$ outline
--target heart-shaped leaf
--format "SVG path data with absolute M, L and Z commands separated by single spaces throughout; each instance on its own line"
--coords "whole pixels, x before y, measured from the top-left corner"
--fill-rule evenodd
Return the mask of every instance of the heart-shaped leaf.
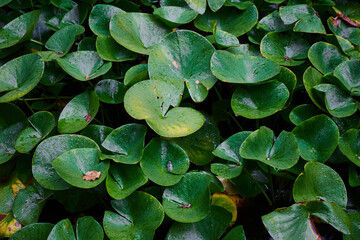
M 153 239 L 155 231 L 160 225 L 164 218 L 164 212 L 163 208 L 156 198 L 144 192 L 135 192 L 124 200 L 112 200 L 111 204 L 117 213 L 109 211 L 105 211 L 105 214 L 103 224 L 106 235 L 111 239 L 128 239 L 132 238 L 139 239 Z
M 150 79 L 163 81 L 176 86 L 176 95 L 182 94 L 184 90 L 184 83 L 185 83 L 192 98 L 195 102 L 201 102 L 207 97 L 209 89 L 211 89 L 216 82 L 216 78 L 211 74 L 209 62 L 215 49 L 204 37 L 194 32 L 185 30 L 176 31 L 166 36 L 162 42 L 154 47 L 153 51 L 150 53 L 148 66 L 149 70 Z
M 358 130 L 354 129 L 350 129 L 341 135 L 339 142 L 339 147 L 342 153 L 351 161 L 355 164 L 360 167 L 360 135 Z
M 60 177 L 50 163 L 64 153 L 70 150 L 80 148 L 98 148 L 97 144 L 92 140 L 84 136 L 76 135 L 58 135 L 53 137 L 46 139 L 39 144 L 35 151 L 33 158 L 32 172 L 35 178 L 39 184 L 48 189 L 55 190 L 62 190 L 69 189 L 71 186 Z
M 109 158 L 116 162 L 128 164 L 135 164 L 139 162 L 143 153 L 145 137 L 147 129 L 144 125 L 133 123 L 135 124 L 127 124 L 113 130 L 106 138 L 103 142 L 102 145 L 104 148 L 113 153 L 113 155 L 107 155 L 103 154 L 102 159 Z
M 30 39 L 38 21 L 40 15 L 40 11 L 36 10 L 24 14 L 17 18 L 16 18 L 0 29 L 0 49 L 7 48 L 12 46 L 16 44 Z
M 14 59 L 8 62 L 0 67 L 0 102 L 9 102 L 17 99 L 25 95 L 33 89 L 37 85 L 41 78 L 43 74 L 44 70 L 44 63 L 39 55 L 35 54 L 28 54 Z
M 98 96 L 100 101 L 111 104 L 119 104 L 123 102 L 124 97 L 126 89 L 123 83 L 120 82 L 115 80 L 110 79 L 106 79 L 98 82 L 95 87 L 94 90 L 97 95 Z
M 112 17 L 110 23 L 110 32 L 112 37 L 120 44 L 126 48 L 134 52 L 147 55 L 151 52 L 152 47 L 161 41 L 165 35 L 171 32 L 172 30 L 154 16 L 150 14 L 138 13 L 120 13 Z
M 132 52 L 120 45 L 110 36 L 98 36 L 96 40 L 96 48 L 98 53 L 101 58 L 107 61 L 118 62 L 120 62 L 132 60 L 136 59 L 137 55 L 136 53 Z
M 304 121 L 295 127 L 292 132 L 293 132 L 297 140 L 300 151 L 300 155 L 304 160 L 311 161 L 315 161 L 324 162 L 328 160 L 336 148 L 338 144 L 339 138 L 339 130 L 337 126 L 330 118 L 325 115 L 318 115 Z
M 55 120 L 53 115 L 49 112 L 43 111 L 39 111 L 32 115 L 28 120 L 31 125 L 23 130 L 18 136 L 15 145 L 16 150 L 22 153 L 26 153 L 30 151 L 43 139 L 51 132 L 55 125 Z
M 89 216 L 85 216 L 78 219 L 76 225 L 76 232 L 77 240 L 103 240 L 104 238 L 104 233 L 102 227 L 93 217 Z
M 148 80 L 146 81 L 141 81 L 130 88 L 126 93 L 124 99 L 125 108 L 129 115 L 136 119 L 145 119 L 149 126 L 158 134 L 165 137 L 177 137 L 186 136 L 198 130 L 203 124 L 205 119 L 203 115 L 192 108 L 182 107 L 177 107 L 169 110 L 170 105 L 175 106 L 179 104 L 180 96 L 173 95 L 178 91 L 171 85 L 163 81 Z
M 101 183 L 106 177 L 109 167 L 109 161 L 100 161 L 100 152 L 98 148 L 77 148 L 65 152 L 55 159 L 53 160 L 51 164 L 56 171 L 60 177 L 73 186 L 81 188 L 91 188 L 95 187 Z
M 93 51 L 76 51 L 78 52 L 73 52 L 66 55 L 65 57 L 57 59 L 57 63 L 61 66 L 63 70 L 76 79 L 82 81 L 87 81 L 93 79 L 102 75 L 109 71 L 112 65 L 111 62 L 104 62 L 100 57 L 97 52 Z
M 159 185 L 164 186 L 171 186 L 177 184 L 188 170 L 190 163 L 189 159 L 184 150 L 174 143 L 158 138 L 154 138 L 146 147 L 140 163 L 142 169 L 145 174 L 150 180 Z
M 272 32 L 267 34 L 262 40 L 260 46 L 261 54 L 265 57 L 276 62 L 281 65 L 288 66 L 296 66 L 305 62 L 303 61 L 298 61 L 307 58 L 307 53 L 310 46 L 308 42 L 297 34 L 293 33 L 284 34 L 282 33 L 276 33 Z
M 197 222 L 203 219 L 208 215 L 210 208 L 210 198 L 209 185 L 211 180 L 211 176 L 207 174 L 200 172 L 191 172 L 186 174 L 185 174 L 178 184 L 166 188 L 163 194 L 163 201 L 162 203 L 165 211 L 168 216 L 178 222 L 188 223 Z
M 11 159 L 14 153 L 16 152 L 15 145 L 16 140 L 21 131 L 27 127 L 27 120 L 25 114 L 21 110 L 21 109 L 16 106 L 12 104 L 6 103 L 0 103 L 0 143 L 1 141 L 0 148 L 0 164 L 4 163 Z
M 30 239 L 28 238 L 35 240 L 47 240 L 47 238 L 51 231 L 54 225 L 50 223 L 35 223 L 23 227 L 17 231 L 12 235 L 10 239 L 13 240 L 19 240 Z
M 222 81 L 232 83 L 257 83 L 265 81 L 277 75 L 280 71 L 280 66 L 274 62 L 270 60 L 261 57 L 257 57 L 244 55 L 234 55 L 226 51 L 216 51 L 213 55 L 211 59 L 211 71 L 216 77 Z
M 238 87 L 234 93 L 231 100 L 231 106 L 234 112 L 238 116 L 242 116 L 246 118 L 253 119 L 257 119 L 267 117 L 281 110 L 285 105 L 289 97 L 289 92 L 285 84 L 273 80 L 268 82 L 257 85 Z
M 104 4 L 96 4 L 92 9 L 89 16 L 89 26 L 92 31 L 97 35 L 110 36 L 109 25 L 111 18 L 115 15 L 119 13 L 123 13 L 124 11 L 116 6 Z
M 349 60 L 351 61 L 346 61 L 342 63 L 337 66 L 334 72 L 334 76 L 338 78 L 343 86 L 349 91 L 357 95 L 360 95 L 360 85 L 358 79 L 359 73 L 360 75 L 360 60 Z
M 90 123 L 97 113 L 99 106 L 99 100 L 96 94 L 92 91 L 87 91 L 80 94 L 73 98 L 65 107 L 62 111 L 59 117 L 58 122 L 58 131 L 61 133 L 74 133 L 79 131 L 86 127 Z
M 240 148 L 240 156 L 247 159 L 251 159 L 258 160 L 270 166 L 280 169 L 288 169 L 295 165 L 299 158 L 299 151 L 296 139 L 294 135 L 290 132 L 282 131 L 274 142 L 274 134 L 272 130 L 266 127 L 261 127 L 260 129 L 255 131 L 248 136 L 243 143 Z
M 175 6 L 164 6 L 166 7 L 156 8 L 153 14 L 165 22 L 168 26 L 172 27 L 176 27 L 180 25 L 185 24 L 190 22 L 197 17 L 198 13 L 196 11 L 189 9 L 181 7 Z
M 324 164 L 317 162 L 312 161 L 306 164 L 304 168 L 304 172 L 299 175 L 294 184 L 293 191 L 293 197 L 296 202 L 300 202 L 312 200 L 324 200 L 329 202 L 333 202 L 345 209 L 347 204 L 347 192 L 344 184 L 340 176 L 332 169 Z

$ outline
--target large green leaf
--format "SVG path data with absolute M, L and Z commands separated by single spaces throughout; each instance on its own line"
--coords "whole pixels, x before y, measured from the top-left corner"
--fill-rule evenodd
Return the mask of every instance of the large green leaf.
M 251 30 L 255 25 L 258 19 L 258 12 L 256 7 L 254 4 L 250 4 L 246 9 L 242 10 L 232 7 L 222 7 L 218 12 L 214 12 L 209 9 L 204 14 L 197 17 L 194 22 L 195 26 L 199 29 L 206 32 L 213 32 L 211 25 L 210 26 L 211 21 L 216 20 L 218 24 L 217 27 L 219 29 L 230 33 L 237 37 L 242 35 Z
M 135 164 L 139 162 L 143 153 L 144 143 L 147 129 L 144 125 L 133 123 L 135 124 L 127 124 L 113 130 L 105 139 L 102 144 L 103 147 L 113 153 L 112 155 L 108 154 L 108 155 L 103 154 L 102 158 L 108 158 L 112 159 L 117 162 L 128 164 Z
M 33 89 L 37 85 L 41 78 L 43 74 L 44 70 L 44 63 L 39 55 L 35 54 L 28 54 L 14 59 L 8 62 L 0 67 L 0 102 L 9 102 L 17 99 L 25 95 Z
M 164 212 L 163 208 L 156 198 L 144 192 L 135 192 L 124 200 L 112 200 L 111 204 L 117 213 L 114 213 L 106 210 L 103 222 L 104 229 L 106 234 L 110 240 L 123 239 L 153 239 L 155 230 L 160 226 L 164 218 Z
M 192 223 L 182 223 L 176 222 L 170 227 L 169 231 L 166 236 L 165 240 L 186 240 L 190 239 L 207 240 L 218 240 L 225 231 L 229 225 L 231 220 L 231 215 L 228 211 L 221 207 L 215 206 L 211 206 L 210 212 L 207 217 L 200 221 Z
M 339 147 L 342 153 L 351 161 L 355 164 L 360 167 L 360 135 L 358 130 L 354 129 L 350 129 L 341 135 L 339 142 Z
M 111 18 L 110 25 L 110 32 L 112 37 L 120 44 L 131 51 L 136 52 L 142 54 L 149 54 L 153 46 L 160 42 L 166 34 L 170 33 L 172 30 L 154 16 L 150 14 L 138 13 L 120 13 Z
M 232 97 L 231 102 L 231 107 L 236 115 L 251 119 L 258 119 L 262 118 L 267 117 L 281 110 L 285 105 L 289 97 L 290 93 L 285 84 L 281 83 L 277 81 L 273 80 L 268 82 L 257 85 L 247 86 L 242 86 L 237 88 Z
M 312 200 L 324 200 L 329 202 L 333 202 L 337 204 L 343 208 L 346 208 L 347 202 L 347 194 L 345 186 L 340 176 L 332 169 L 324 164 L 312 161 L 306 164 L 304 168 L 304 172 L 299 175 L 294 184 L 293 191 L 293 197 L 296 202 L 300 202 Z
M 76 79 L 82 81 L 87 81 L 98 77 L 104 74 L 109 71 L 112 65 L 111 62 L 104 62 L 100 57 L 96 51 L 76 51 L 78 52 L 73 52 L 66 55 L 65 57 L 57 59 L 57 63 L 61 66 L 63 70 Z
M 92 91 L 87 91 L 80 94 L 73 98 L 65 107 L 62 111 L 59 117 L 58 122 L 58 131 L 61 133 L 74 133 L 79 131 L 86 127 L 90 123 L 97 113 L 99 108 L 99 100 L 96 94 Z
M 96 5 L 95 5 L 90 13 L 89 18 L 89 26 L 92 31 L 97 35 L 110 36 L 109 26 L 110 20 L 115 14 L 121 13 L 125 12 L 123 10 L 115 6 L 111 5 L 102 4 L 98 4 Z
M 216 51 L 213 55 L 211 59 L 211 70 L 214 75 L 219 79 L 225 82 L 234 83 L 257 83 L 265 81 L 277 75 L 280 71 L 280 66 L 274 62 L 270 60 L 260 57 L 251 56 L 243 55 L 234 55 L 226 51 Z
M 334 76 L 338 78 L 343 86 L 349 91 L 357 95 L 360 95 L 360 86 L 359 82 L 358 77 L 360 74 L 360 60 L 352 60 L 341 63 L 337 66 L 334 72 Z
M 156 8 L 153 14 L 165 22 L 168 26 L 172 27 L 176 27 L 180 25 L 185 24 L 190 22 L 197 17 L 198 13 L 196 11 L 189 9 L 181 7 L 175 6 L 164 6 L 166 7 Z
M 187 87 L 191 97 L 196 102 L 201 102 L 207 97 L 208 91 L 212 88 L 216 81 L 216 78 L 211 74 L 209 62 L 215 49 L 203 36 L 194 32 L 186 30 L 179 31 L 176 31 L 166 36 L 160 44 L 156 45 L 150 54 L 148 66 L 150 79 L 163 81 L 171 84 L 175 86 L 176 90 L 175 94 L 179 96 L 183 94 L 184 88 L 184 82 Z
M 106 187 L 108 192 L 110 196 L 116 199 L 120 200 L 125 198 L 134 192 L 134 191 L 148 182 L 147 178 L 141 169 L 139 165 L 117 164 L 113 164 L 110 168 L 107 176 L 106 183 Z
M 55 190 L 62 190 L 69 189 L 71 186 L 60 177 L 50 163 L 62 154 L 70 150 L 80 148 L 98 148 L 97 144 L 92 140 L 84 136 L 76 135 L 58 135 L 47 139 L 41 142 L 36 149 L 33 158 L 32 172 L 36 180 L 44 187 L 48 189 Z
M 7 48 L 12 46 L 16 44 L 30 39 L 38 21 L 40 15 L 40 11 L 36 10 L 24 14 L 8 23 L 7 25 L 3 26 L 0 30 L 0 49 Z
M 191 172 L 184 175 L 184 176 L 179 183 L 173 186 L 166 188 L 164 192 L 162 197 L 163 201 L 162 203 L 165 211 L 168 216 L 178 222 L 189 223 L 195 222 L 199 221 L 203 219 L 208 215 L 210 208 L 210 198 L 209 185 L 211 180 L 211 176 L 205 173 L 199 172 Z
M 16 106 L 12 104 L 6 103 L 0 103 L 0 164 L 4 163 L 11 159 L 14 153 L 16 152 L 15 145 L 16 140 L 21 131 L 27 127 L 27 120 L 25 114 Z
M 107 61 L 118 62 L 120 62 L 132 60 L 136 59 L 137 55 L 137 54 L 131 51 L 130 51 L 117 43 L 111 36 L 98 36 L 96 40 L 96 48 L 98 53 L 101 58 Z
M 299 158 L 299 151 L 296 139 L 294 135 L 290 132 L 282 131 L 274 142 L 274 134 L 272 130 L 266 127 L 262 127 L 258 130 L 257 130 L 249 135 L 242 144 L 240 148 L 240 156 L 246 159 L 251 159 L 258 160 L 270 166 L 280 169 L 286 169 L 290 168 L 296 164 Z
M 18 136 L 15 145 L 16 150 L 22 153 L 26 153 L 30 151 L 43 139 L 51 132 L 55 125 L 55 120 L 53 115 L 49 112 L 43 111 L 39 111 L 32 115 L 28 120 L 31 125 L 23 130 Z
M 146 147 L 140 163 L 142 169 L 145 174 L 150 180 L 159 185 L 164 186 L 169 186 L 174 185 L 180 181 L 183 176 L 187 171 L 189 167 L 190 163 L 189 159 L 184 150 L 174 143 L 158 138 L 154 138 Z
M 66 219 L 59 221 L 53 228 L 48 236 L 48 240 L 56 240 L 60 239 L 65 240 L 76 240 L 75 235 L 73 227 L 69 219 Z
M 307 59 L 307 53 L 310 46 L 306 40 L 299 35 L 294 33 L 286 33 L 288 34 L 271 32 L 267 34 L 262 40 L 260 46 L 261 54 L 265 57 L 276 62 L 281 65 L 288 66 L 296 66 L 305 62 L 300 60 Z
M 172 85 L 163 81 L 148 80 L 146 81 L 142 81 L 134 85 L 126 92 L 124 100 L 125 108 L 129 115 L 136 119 L 145 119 L 149 126 L 158 134 L 165 137 L 179 137 L 186 136 L 197 131 L 204 124 L 204 116 L 199 112 L 191 108 L 185 107 L 177 107 L 169 110 L 170 105 L 177 106 L 181 97 L 174 95 L 177 91 Z
M 24 240 L 28 239 L 37 240 L 46 240 L 54 225 L 50 223 L 36 223 L 25 226 L 17 231 L 14 235 L 12 235 L 10 239 L 13 240 Z
M 336 148 L 338 144 L 339 138 L 339 130 L 337 126 L 330 118 L 325 115 L 318 115 L 304 121 L 295 127 L 292 131 L 297 139 L 300 151 L 300 155 L 304 160 L 311 161 L 315 161 L 324 162 L 328 160 Z
M 53 160 L 51 164 L 60 177 L 73 186 L 81 188 L 91 188 L 95 187 L 101 183 L 106 178 L 109 167 L 109 161 L 100 161 L 100 150 L 97 148 L 77 148 L 65 152 L 55 159 Z

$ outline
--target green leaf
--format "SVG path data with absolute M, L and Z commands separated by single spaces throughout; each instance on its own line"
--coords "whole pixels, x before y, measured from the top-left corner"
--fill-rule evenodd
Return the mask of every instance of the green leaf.
M 239 163 L 241 166 L 243 163 L 243 159 L 240 155 L 239 151 L 241 146 L 245 140 L 252 132 L 248 131 L 242 131 L 231 136 L 219 145 L 217 147 L 212 153 L 216 156 L 223 159 L 236 163 Z
M 163 201 L 162 203 L 165 211 L 168 216 L 178 222 L 188 223 L 197 222 L 203 219 L 208 215 L 210 208 L 210 198 L 209 185 L 211 180 L 211 176 L 207 174 L 200 172 L 192 172 L 185 174 L 179 183 L 173 186 L 166 188 L 163 194 Z
M 36 10 L 24 14 L 17 18 L 16 18 L 4 26 L 0 30 L 0 49 L 7 48 L 19 43 L 26 41 L 30 39 L 38 21 L 40 14 L 40 10 Z
M 345 186 L 340 176 L 332 169 L 324 164 L 312 161 L 306 164 L 304 168 L 304 172 L 299 175 L 294 184 L 293 191 L 293 195 L 295 202 L 300 202 L 312 200 L 322 200 L 335 203 L 341 207 L 345 209 L 347 204 L 347 194 Z
M 220 177 L 225 179 L 234 178 L 240 175 L 242 171 L 243 167 L 242 165 L 230 163 L 231 164 L 214 163 L 212 165 L 211 163 L 210 169 L 212 173 Z
M 106 155 L 102 156 L 102 159 L 109 158 L 116 162 L 128 164 L 135 164 L 139 162 L 143 153 L 145 138 L 146 133 L 147 129 L 144 125 L 134 123 L 132 124 L 127 124 L 113 130 L 105 139 L 102 144 L 103 147 L 113 153 L 112 155 Z
M 179 96 L 184 92 L 184 83 L 185 83 L 192 99 L 196 102 L 201 102 L 206 98 L 210 89 L 214 86 L 216 79 L 212 74 L 210 70 L 210 60 L 215 48 L 202 36 L 194 32 L 186 30 L 180 30 L 172 33 L 165 37 L 161 43 L 155 46 L 152 52 L 150 53 L 148 66 L 150 79 L 163 81 L 171 84 L 175 86 L 176 90 L 175 94 Z
M 150 180 L 159 185 L 164 186 L 171 186 L 177 184 L 188 170 L 190 163 L 189 159 L 184 150 L 174 143 L 158 138 L 153 138 L 150 142 L 146 147 L 140 163 L 142 169 L 145 174 Z
M 277 75 L 280 71 L 280 66 L 274 62 L 270 60 L 261 57 L 257 57 L 244 55 L 234 55 L 226 51 L 216 51 L 213 55 L 211 59 L 211 71 L 216 77 L 222 81 L 232 83 L 257 83 L 265 81 Z
M 120 82 L 115 80 L 109 79 L 106 79 L 99 81 L 96 85 L 94 89 L 95 92 L 99 98 L 100 101 L 111 104 L 119 104 L 123 102 L 124 97 L 126 89 L 123 83 Z
M 163 208 L 156 198 L 144 192 L 135 192 L 124 200 L 112 200 L 111 204 L 117 213 L 114 213 L 110 211 L 105 211 L 105 214 L 103 224 L 106 235 L 112 240 L 113 239 L 153 239 L 155 231 L 160 225 L 164 218 L 164 212 Z
M 174 106 L 178 105 L 180 98 L 173 93 L 178 91 L 170 84 L 163 81 L 148 80 L 146 81 L 141 81 L 130 88 L 126 93 L 124 99 L 125 110 L 127 111 L 129 115 L 136 119 L 145 119 L 149 126 L 158 134 L 165 137 L 179 137 L 186 136 L 195 132 L 203 125 L 205 119 L 201 113 L 191 108 L 183 107 L 177 107 L 169 110 L 170 105 Z
M 103 142 L 106 138 L 113 130 L 112 128 L 107 126 L 90 124 L 81 132 L 81 135 L 88 137 L 93 140 L 99 145 L 102 152 L 106 153 L 107 151 L 106 149 L 101 146 Z
M 309 15 L 302 18 L 296 23 L 293 29 L 294 32 L 315 33 L 322 34 L 326 34 L 326 32 L 325 28 L 322 23 L 320 18 L 315 12 L 315 14 Z
M 355 164 L 360 167 L 360 134 L 358 130 L 354 129 L 350 129 L 341 135 L 339 142 L 339 147 L 342 153 L 351 161 Z
M 8 62 L 0 67 L 0 102 L 8 102 L 13 101 L 25 95 L 31 91 L 37 85 L 41 78 L 43 74 L 44 70 L 44 64 L 40 56 L 36 54 L 28 54 L 14 59 Z
M 78 52 L 73 52 L 66 55 L 65 57 L 57 59 L 57 63 L 60 65 L 63 70 L 76 79 L 82 81 L 87 81 L 98 77 L 104 74 L 109 71 L 112 65 L 111 62 L 104 62 L 100 57 L 97 52 L 93 51 L 76 51 Z
M 244 231 L 243 226 L 239 225 L 231 229 L 225 236 L 222 240 L 246 240 L 245 232 Z
M 211 10 L 214 12 L 218 11 L 224 4 L 227 1 L 225 0 L 208 0 L 208 4 Z
M 337 126 L 330 118 L 325 115 L 318 115 L 304 121 L 295 127 L 292 132 L 293 132 L 297 140 L 300 151 L 300 156 L 305 160 L 309 161 L 313 161 L 326 162 L 330 157 L 336 148 L 338 144 L 339 138 L 339 130 Z
M 234 47 L 239 45 L 239 40 L 233 35 L 227 32 L 222 30 L 217 30 L 215 27 L 214 29 L 214 35 L 216 43 L 221 47 Z
M 309 43 L 303 38 L 299 35 L 294 33 L 286 33 L 288 34 L 270 32 L 262 40 L 260 46 L 261 54 L 265 57 L 276 62 L 281 65 L 288 66 L 296 66 L 305 62 L 298 60 L 306 59 L 308 50 L 310 47 Z
M 24 240 L 28 239 L 37 240 L 46 240 L 54 225 L 50 223 L 36 223 L 25 226 L 17 231 L 16 233 L 9 238 L 12 240 Z
M 26 225 L 32 224 L 37 222 L 39 217 L 46 202 L 45 198 L 37 189 L 34 185 L 28 185 L 25 189 L 21 189 L 18 194 L 17 194 L 13 203 L 13 208 L 12 208 L 14 216 L 21 224 Z
M 35 151 L 33 158 L 32 172 L 35 178 L 39 184 L 48 189 L 55 190 L 62 190 L 69 189 L 71 186 L 60 177 L 50 163 L 64 153 L 70 150 L 80 148 L 98 148 L 97 144 L 92 140 L 84 136 L 76 135 L 64 135 L 59 135 L 46 139 L 39 144 Z
M 234 47 L 232 47 L 225 50 L 235 55 L 244 55 L 253 56 L 262 57 L 262 56 L 258 47 L 254 45 L 246 44 L 240 44 L 240 46 Z
M 343 239 L 346 240 L 351 240 L 356 239 L 360 237 L 360 213 L 358 212 L 348 212 L 348 215 L 350 219 L 351 223 L 351 231 L 350 229 L 351 236 L 345 235 L 343 235 Z
M 87 91 L 80 94 L 73 98 L 65 107 L 62 111 L 59 117 L 58 122 L 58 131 L 61 133 L 74 133 L 79 131 L 86 127 L 90 123 L 97 113 L 99 108 L 99 100 L 96 94 L 92 91 Z
M 310 98 L 317 107 L 326 112 L 326 109 L 324 101 L 317 93 L 317 91 L 313 88 L 317 85 L 324 83 L 326 83 L 324 79 L 323 80 L 323 75 L 314 68 L 312 67 L 308 67 L 304 73 L 303 76 L 303 80 L 304 86 Z
M 264 17 L 258 22 L 257 27 L 258 28 L 262 29 L 268 32 L 284 32 L 289 30 L 293 28 L 293 25 L 291 24 L 285 24 L 282 19 L 281 19 L 278 11 L 275 11 L 270 14 Z
M 61 178 L 71 185 L 76 187 L 83 188 L 91 188 L 95 187 L 101 183 L 106 177 L 109 167 L 109 161 L 100 161 L 100 152 L 98 148 L 77 148 L 65 152 L 55 159 L 51 164 Z M 91 173 L 99 175 L 94 177 Z
M 104 234 L 103 230 L 101 226 L 93 217 L 89 216 L 85 216 L 78 219 L 76 225 L 76 232 L 77 240 L 103 240 L 104 238 Z
M 281 83 L 277 81 L 273 80 L 268 82 L 257 85 L 246 86 L 242 87 L 238 87 L 234 93 L 231 100 L 231 107 L 236 115 L 251 119 L 258 119 L 262 118 L 267 117 L 281 110 L 285 105 L 289 97 L 289 92 L 285 84 Z
M 165 238 L 167 240 L 178 240 L 197 239 L 218 240 L 225 231 L 229 225 L 231 220 L 231 215 L 228 211 L 221 207 L 215 206 L 211 206 L 211 209 L 207 217 L 200 221 L 192 223 L 183 223 L 175 222 L 170 228 Z
M 91 36 L 93 37 L 86 37 L 81 40 L 78 45 L 77 50 L 78 51 L 96 51 L 96 36 Z
M 308 53 L 308 57 L 310 61 L 314 66 L 316 68 L 323 74 L 329 73 L 333 72 L 338 65 L 343 62 L 349 59 L 341 53 L 337 48 L 337 47 L 331 44 L 324 42 L 318 42 L 314 44 L 313 44 L 309 50 Z
M 205 32 L 213 32 L 211 25 L 210 26 L 211 21 L 216 20 L 218 24 L 217 28 L 232 34 L 236 37 L 238 37 L 246 33 L 252 29 L 256 25 L 258 18 L 258 12 L 256 6 L 253 4 L 249 4 L 248 7 L 243 10 L 238 9 L 233 7 L 222 7 L 218 12 L 213 12 L 210 10 L 206 11 L 204 15 L 200 15 L 194 20 L 195 27 Z
M 303 18 L 310 15 L 315 14 L 315 10 L 309 5 L 305 4 L 295 4 L 291 6 L 283 6 L 279 8 L 279 13 L 282 20 L 287 24 L 291 24 L 296 22 L 302 18 Z
M 212 151 L 217 147 L 220 142 L 220 134 L 219 130 L 215 124 L 207 117 L 205 120 L 204 125 L 196 132 L 188 136 L 180 138 L 173 138 L 169 140 L 179 145 L 183 149 L 184 149 L 191 162 L 197 165 L 204 165 L 210 162 L 214 157 Z
M 133 66 L 125 73 L 124 80 L 124 85 L 128 87 L 129 87 L 140 81 L 149 79 L 148 70 L 148 64 L 139 64 L 134 66 Z
M 358 82 L 358 77 L 360 73 L 360 60 L 350 60 L 342 63 L 337 66 L 334 72 L 334 76 L 338 78 L 343 86 L 349 91 L 357 95 L 360 95 L 360 86 Z
M 290 120 L 293 124 L 298 125 L 304 121 L 318 114 L 317 113 L 316 109 L 317 110 L 313 105 L 309 104 L 305 104 L 297 106 L 290 112 L 289 117 Z
M 358 45 L 360 45 L 360 39 L 359 41 L 360 33 L 360 29 L 358 28 L 353 27 L 349 25 L 340 19 L 339 18 L 335 21 L 334 22 L 330 16 L 327 21 L 329 28 L 334 34 L 349 41 L 353 44 Z
M 110 25 L 110 32 L 113 38 L 120 44 L 126 48 L 134 52 L 147 55 L 151 52 L 152 47 L 161 41 L 165 35 L 171 32 L 172 30 L 154 16 L 150 14 L 138 13 L 120 13 L 111 18 Z
M 346 117 L 353 115 L 357 110 L 357 106 L 356 103 L 350 95 L 350 94 L 335 85 L 331 84 L 319 84 L 314 87 L 317 91 L 325 93 L 325 102 L 326 108 L 329 112 L 332 115 L 339 118 Z
M 53 51 L 58 55 L 64 55 L 68 53 L 78 36 L 84 33 L 85 32 L 85 28 L 80 25 L 71 25 L 63 28 L 56 32 L 49 38 L 45 44 L 45 46 L 48 50 Z
M 95 5 L 90 13 L 89 18 L 89 26 L 92 31 L 97 35 L 110 36 L 109 25 L 111 18 L 115 15 L 119 13 L 124 13 L 125 11 L 115 6 L 103 4 L 99 4 Z
M 13 190 L 11 185 L 9 183 L 9 185 L 2 183 L 0 186 L 0 214 L 5 214 L 11 211 L 12 209 L 13 202 L 15 198 Z
M 208 1 L 204 0 L 185 0 L 185 1 L 191 9 L 195 10 L 196 11 L 200 14 L 204 14 L 206 9 L 206 2 Z
M 180 25 L 185 24 L 190 22 L 196 18 L 198 14 L 196 11 L 182 7 L 174 6 L 166 6 L 159 8 L 155 9 L 153 14 L 165 22 L 168 26 L 172 27 L 176 27 Z
M 44 72 L 41 79 L 40 78 L 40 83 L 41 83 L 46 86 L 50 86 L 54 85 L 63 79 L 65 76 L 66 75 L 58 65 L 56 62 L 52 61 L 45 61 L 44 58 L 43 59 L 45 62 L 45 67 Z M 50 53 L 50 51 L 45 51 L 48 53 Z M 41 54 L 37 53 L 41 56 Z
M 96 48 L 98 53 L 101 58 L 107 61 L 118 62 L 133 60 L 137 58 L 137 54 L 133 52 L 132 52 L 120 45 L 110 36 L 101 36 L 101 35 L 97 37 L 96 42 Z
M 65 240 L 76 240 L 75 235 L 73 227 L 69 219 L 66 219 L 59 221 L 53 228 L 48 236 L 48 240 L 56 240 L 60 239 Z
M 125 198 L 134 192 L 134 191 L 148 182 L 147 178 L 141 169 L 139 165 L 116 164 L 112 164 L 110 168 L 107 176 L 106 183 L 106 187 L 109 194 L 112 198 L 120 200 Z
M 26 128 L 18 135 L 15 145 L 16 150 L 22 153 L 26 153 L 31 151 L 35 146 L 51 132 L 55 125 L 55 120 L 53 115 L 49 112 L 43 111 L 39 111 L 32 115 L 28 120 L 31 125 L 31 128 L 30 126 Z
M 266 127 L 262 127 L 259 129 L 252 133 L 247 137 L 243 143 L 240 148 L 240 156 L 246 159 L 251 159 L 258 160 L 272 167 L 280 169 L 288 169 L 295 165 L 299 158 L 299 151 L 296 139 L 294 135 L 290 132 L 282 131 L 278 137 L 274 141 L 274 134 L 272 130 Z
M 15 143 L 17 138 L 21 131 L 27 127 L 27 120 L 25 115 L 20 108 L 12 104 L 6 103 L 0 103 L 0 143 L 1 141 L 0 148 L 0 165 L 10 160 L 16 151 L 15 147 Z

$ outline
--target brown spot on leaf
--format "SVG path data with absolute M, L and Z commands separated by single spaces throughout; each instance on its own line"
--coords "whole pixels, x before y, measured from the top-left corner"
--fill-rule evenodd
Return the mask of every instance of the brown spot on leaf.
M 88 123 L 91 119 L 92 117 L 90 113 L 88 113 L 88 114 L 84 116 L 86 122 Z
M 97 171 L 88 171 L 82 178 L 87 181 L 93 181 L 99 178 L 100 178 L 101 172 Z
M 183 208 L 190 208 L 191 207 L 191 203 L 186 203 L 188 204 L 182 203 L 183 204 L 178 206 L 178 207 Z
M 174 68 L 178 68 L 179 67 L 177 62 L 175 61 L 172 62 L 172 64 L 176 67 Z
M 55 53 L 58 55 L 62 55 L 63 53 L 56 51 Z
M 333 18 L 335 17 L 331 17 L 331 24 L 334 26 L 339 27 L 340 25 L 340 19 L 337 17 Z

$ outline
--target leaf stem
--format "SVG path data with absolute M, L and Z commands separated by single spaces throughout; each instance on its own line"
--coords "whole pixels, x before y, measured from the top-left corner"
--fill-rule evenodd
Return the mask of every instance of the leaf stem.
M 30 39 L 30 41 L 43 46 L 44 44 L 42 42 L 32 39 Z
M 216 86 L 214 86 L 214 89 L 220 101 L 222 100 L 222 97 Z
M 233 119 L 240 129 L 242 131 L 244 131 L 242 127 L 239 123 L 233 115 L 232 117 L 232 114 L 226 111 L 227 114 Z
M 18 100 L 25 101 L 35 101 L 42 100 L 57 99 L 71 99 L 74 97 L 69 97 L 66 96 L 62 97 L 52 97 L 36 98 L 29 98 L 25 99 L 21 98 Z
M 31 111 L 33 114 L 35 113 L 33 109 L 31 107 L 27 101 L 28 100 L 24 100 L 24 101 L 27 106 Z
M 267 165 L 268 175 L 269 181 L 270 179 L 270 184 L 272 199 L 275 204 L 275 196 L 274 189 L 273 180 L 272 178 L 271 169 L 269 165 Z
M 264 196 L 268 202 L 270 206 L 273 206 L 273 204 L 269 197 L 259 183 L 247 170 L 244 166 L 243 170 L 255 183 Z

